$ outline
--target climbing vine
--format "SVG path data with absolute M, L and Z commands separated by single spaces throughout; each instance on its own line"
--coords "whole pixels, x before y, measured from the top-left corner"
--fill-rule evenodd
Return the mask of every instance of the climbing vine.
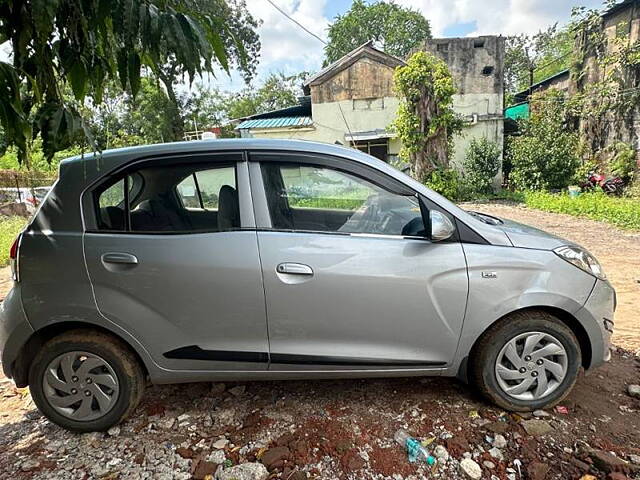
M 452 151 L 451 139 L 453 135 L 461 129 L 461 121 L 453 109 L 453 97 L 455 90 L 453 79 L 445 62 L 426 52 L 417 52 L 409 58 L 406 65 L 397 68 L 394 74 L 394 86 L 400 102 L 396 117 L 392 125 L 403 145 L 400 154 L 401 158 L 409 163 L 412 176 L 420 181 L 424 181 L 434 169 L 447 169 Z
M 640 104 L 640 41 L 632 39 L 630 22 L 622 21 L 615 26 L 615 32 L 606 33 L 603 17 L 597 10 L 581 8 L 574 9 L 570 28 L 576 39 L 573 62 L 571 70 L 576 90 L 567 102 L 568 113 L 579 120 L 580 136 L 594 154 L 598 154 L 611 141 L 612 132 L 615 137 L 622 125 L 631 125 L 633 112 Z

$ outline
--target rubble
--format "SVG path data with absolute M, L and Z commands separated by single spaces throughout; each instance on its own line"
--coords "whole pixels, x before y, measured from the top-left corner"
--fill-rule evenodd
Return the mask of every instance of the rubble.
M 640 385 L 632 384 L 627 387 L 627 389 L 628 395 L 635 398 L 640 398 Z
M 223 470 L 217 474 L 217 480 L 266 480 L 269 475 L 269 473 L 262 463 L 245 463 Z
M 119 478 L 207 480 L 250 479 L 324 480 L 369 478 L 377 480 L 413 480 L 431 478 L 454 480 L 484 479 L 547 480 L 554 478 L 580 478 L 588 475 L 609 480 L 638 477 L 640 419 L 619 409 L 622 400 L 638 411 L 635 400 L 621 394 L 627 389 L 628 379 L 637 372 L 637 360 L 615 352 L 612 362 L 603 367 L 603 378 L 589 376 L 580 379 L 573 394 L 563 401 L 571 413 L 567 415 L 512 414 L 479 400 L 471 391 L 448 379 L 431 379 L 418 389 L 413 379 L 387 379 L 250 383 L 238 397 L 218 383 L 149 387 L 140 406 L 128 420 L 108 431 L 80 435 L 67 432 L 47 421 L 35 410 L 28 393 L 4 397 L 5 392 L 16 390 L 10 382 L 0 382 L 0 452 L 0 477 L 16 480 L 96 478 L 102 480 Z M 403 429 L 436 459 L 435 465 L 409 461 L 406 450 L 398 447 L 394 432 Z
M 469 479 L 474 480 L 479 480 L 482 476 L 482 471 L 480 466 L 474 461 L 469 458 L 464 458 L 460 463 L 460 467 L 463 472 Z
M 527 434 L 533 436 L 539 436 L 544 435 L 553 431 L 553 427 L 547 422 L 542 420 L 534 419 L 529 420 L 523 420 L 521 423 Z

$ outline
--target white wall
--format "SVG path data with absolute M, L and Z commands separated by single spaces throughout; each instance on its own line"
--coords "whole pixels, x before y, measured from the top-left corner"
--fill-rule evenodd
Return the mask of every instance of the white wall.
M 361 109 L 362 105 L 350 100 L 317 104 L 312 104 L 312 115 L 314 123 L 313 128 L 288 129 L 250 130 L 254 137 L 270 138 L 303 139 L 334 144 L 338 142 L 347 146 L 345 136 L 350 128 L 352 133 L 389 128 L 395 117 L 399 103 L 396 97 L 385 97 L 382 102 L 372 102 L 371 109 Z M 466 123 L 461 134 L 454 137 L 454 154 L 452 160 L 453 165 L 460 168 L 464 159 L 465 153 L 472 138 L 486 137 L 491 141 L 497 143 L 502 151 L 503 137 L 502 104 L 502 94 L 466 94 L 454 96 L 454 110 L 461 115 L 469 122 L 475 113 L 478 120 L 474 124 Z M 395 155 L 399 153 L 401 142 L 396 139 L 389 139 L 389 153 Z

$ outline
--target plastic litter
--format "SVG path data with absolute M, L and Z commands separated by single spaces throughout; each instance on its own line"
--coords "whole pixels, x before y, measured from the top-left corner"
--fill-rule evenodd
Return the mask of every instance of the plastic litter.
M 556 406 L 555 409 L 556 412 L 560 414 L 565 414 L 565 415 L 569 413 L 568 408 L 565 406 Z
M 421 445 L 420 441 L 412 437 L 404 430 L 400 429 L 395 433 L 394 438 L 398 444 L 406 449 L 408 456 L 409 462 L 413 463 L 420 462 L 424 462 L 431 466 L 435 464 L 436 460 L 434 457 L 429 454 L 428 450 Z

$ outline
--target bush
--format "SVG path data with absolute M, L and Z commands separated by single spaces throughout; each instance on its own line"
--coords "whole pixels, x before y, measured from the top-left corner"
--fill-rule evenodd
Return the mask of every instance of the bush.
M 26 223 L 26 218 L 15 216 L 13 217 L 0 217 L 0 266 L 6 266 L 9 262 L 9 251 L 12 244 L 18 234 L 24 227 Z
M 525 194 L 525 202 L 527 206 L 546 211 L 581 216 L 610 223 L 626 229 L 640 229 L 640 201 L 636 199 L 608 196 L 601 192 L 583 193 L 574 199 L 565 194 L 552 194 L 544 192 L 530 192 Z
M 465 183 L 470 192 L 480 194 L 493 194 L 493 182 L 500 169 L 500 150 L 496 144 L 490 141 L 485 137 L 478 139 L 472 139 L 465 155 L 465 159 L 463 164 Z
M 609 162 L 608 168 L 612 176 L 618 176 L 628 182 L 632 180 L 637 166 L 636 161 L 636 155 L 634 150 L 630 145 L 623 142 L 617 142 L 610 147 L 613 155 Z
M 566 128 L 561 95 L 556 91 L 550 90 L 545 93 L 529 120 L 522 121 L 520 125 L 521 135 L 512 138 L 508 144 L 508 153 L 512 168 L 509 181 L 518 189 L 533 190 L 563 189 L 569 185 L 576 169 L 579 164 L 578 151 L 579 144 L 577 135 Z
M 464 199 L 466 195 L 461 176 L 456 170 L 450 169 L 437 169 L 430 172 L 425 183 L 428 187 L 452 201 L 459 201 Z

